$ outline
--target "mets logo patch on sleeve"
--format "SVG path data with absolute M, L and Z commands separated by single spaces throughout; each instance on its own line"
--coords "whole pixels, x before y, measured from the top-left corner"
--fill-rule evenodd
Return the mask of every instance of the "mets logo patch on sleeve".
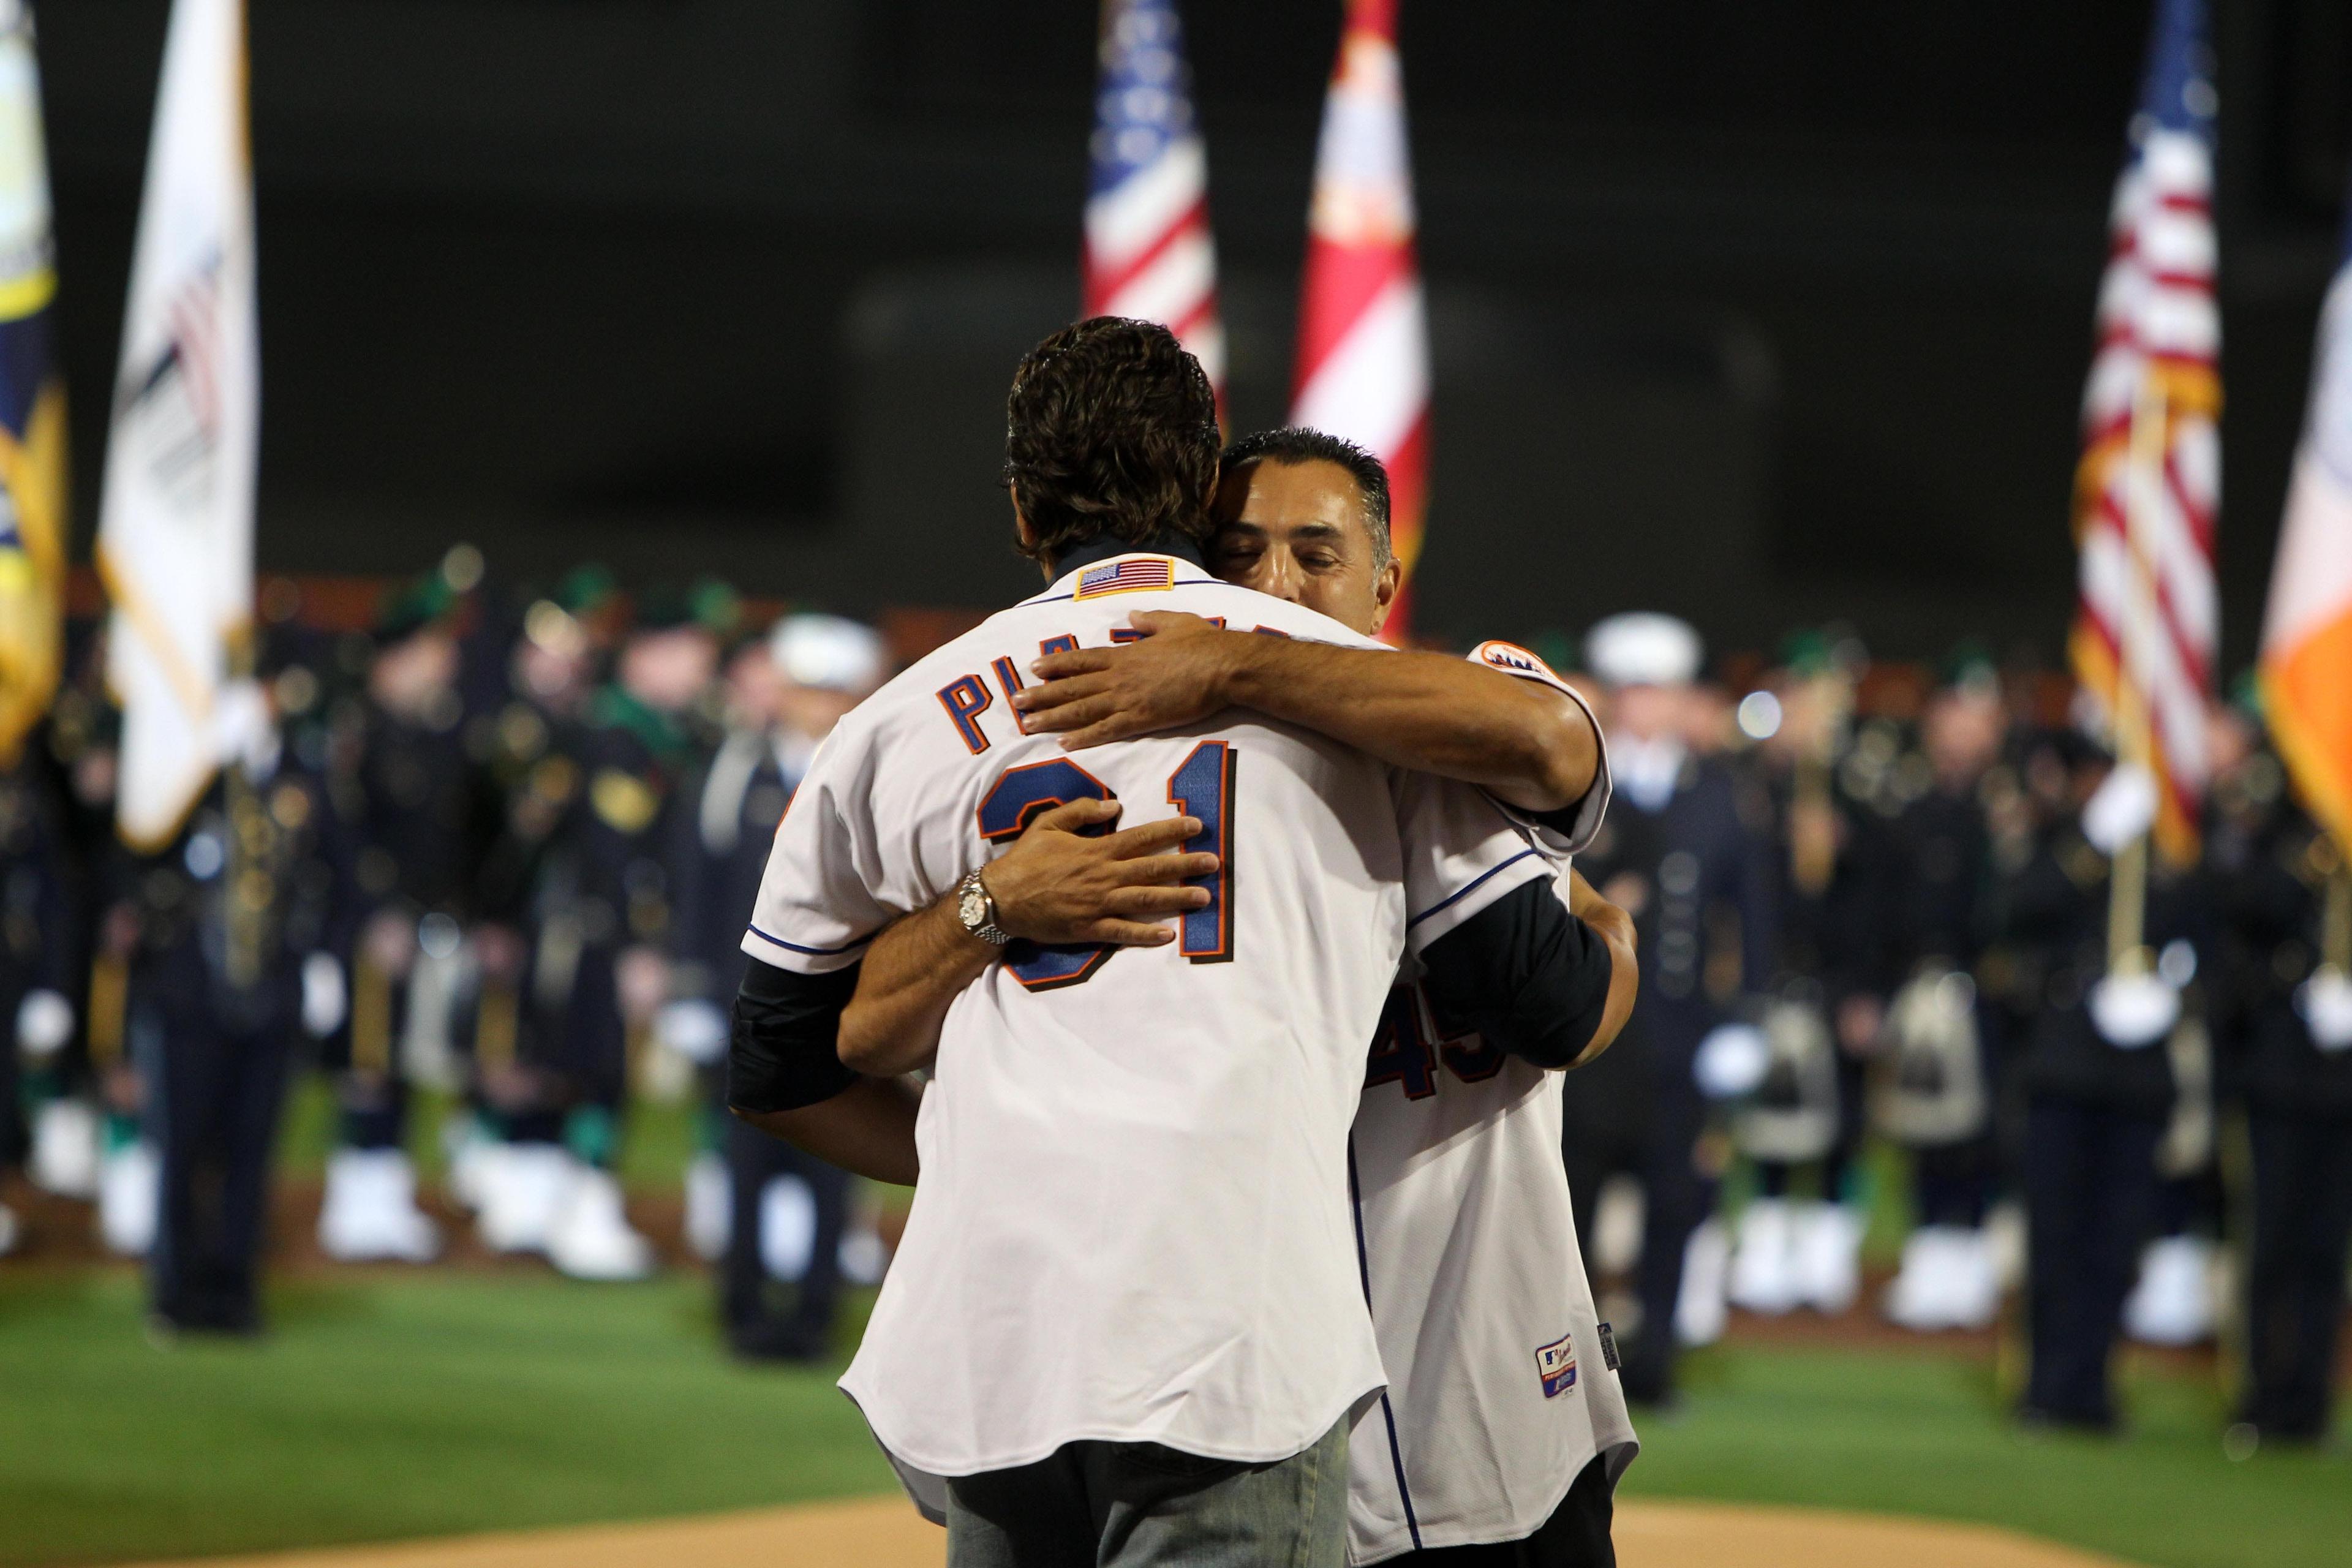
M 1088 569 L 1082 574 L 1073 595 L 1076 601 L 1115 594 L 1169 589 L 1174 585 L 1175 562 L 1165 556 L 1131 557 Z
M 1549 1399 L 1573 1388 L 1577 1383 L 1578 1370 L 1570 1335 L 1537 1349 L 1535 1355 L 1544 1396 Z
M 1498 640 L 1489 640 L 1479 645 L 1469 657 L 1472 660 L 1506 673 L 1562 685 L 1557 675 L 1543 659 L 1529 650 L 1515 644 Z

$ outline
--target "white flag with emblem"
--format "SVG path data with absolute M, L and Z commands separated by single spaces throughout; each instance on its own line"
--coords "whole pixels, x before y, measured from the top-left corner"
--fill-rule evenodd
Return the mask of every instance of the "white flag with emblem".
M 98 556 L 112 605 L 109 647 L 110 681 L 123 710 L 117 827 L 132 846 L 155 849 L 169 841 L 206 788 L 220 760 L 215 710 L 229 672 L 230 643 L 247 632 L 252 594 L 252 531 L 258 411 L 258 366 L 243 0 L 173 0 L 151 141 L 105 469 Z

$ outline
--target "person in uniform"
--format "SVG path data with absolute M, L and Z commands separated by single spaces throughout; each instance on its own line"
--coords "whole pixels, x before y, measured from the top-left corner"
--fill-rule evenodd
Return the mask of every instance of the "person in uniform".
M 46 829 L 47 876 L 56 878 L 61 895 L 41 900 L 44 965 L 56 989 L 36 988 L 17 1008 L 16 1047 L 24 1065 L 22 1089 L 27 1125 L 26 1174 L 36 1186 L 62 1196 L 86 1201 L 98 1195 L 102 1124 L 92 1091 L 94 1077 L 87 1023 L 95 900 L 89 894 L 96 852 L 112 839 L 112 707 L 104 699 L 89 658 L 93 639 L 68 626 L 67 668 L 74 673 L 56 695 L 42 742 L 44 763 L 36 775 Z
M 725 1103 L 726 1015 L 745 968 L 740 942 L 764 872 L 775 827 L 816 750 L 841 717 L 878 686 L 887 669 L 882 640 L 864 625 L 832 616 L 795 614 L 737 653 L 730 667 L 730 727 L 724 742 L 687 788 L 672 818 L 677 843 L 672 924 L 672 999 L 660 1015 L 664 1040 L 705 1067 L 707 1123 L 725 1184 L 709 1209 L 719 1226 L 720 1324 L 734 1352 L 753 1359 L 810 1360 L 826 1354 L 836 1307 L 849 1194 L 844 1172 L 728 1114 Z M 789 1274 L 797 1289 L 790 1310 L 779 1310 L 770 1300 L 770 1274 Z
M 2111 766 L 2104 753 L 2080 740 L 2065 748 L 2074 809 L 2053 824 L 2004 890 L 2006 931 L 2041 1004 L 2023 1043 L 2022 1077 L 2027 1103 L 2022 1173 L 2030 1237 L 2027 1313 L 2031 1367 L 2021 1414 L 2030 1422 L 2111 1431 L 2118 1421 L 2109 1368 L 2141 1247 L 2155 1229 L 2160 1184 L 2157 1155 L 2175 1105 L 2174 1037 L 2202 1026 L 2195 984 L 2200 932 L 2195 878 L 2164 866 L 2151 849 L 2143 932 L 2153 961 L 2141 972 L 2111 966 L 2108 952 L 2111 868 L 2116 857 L 2155 820 L 2155 784 L 2141 769 Z
M 2139 1259 L 2137 1280 L 2125 1304 L 2124 1331 L 2137 1342 L 2181 1348 L 2211 1342 L 2220 1325 L 2221 1299 L 2218 1278 L 2226 1201 L 2219 1160 L 2217 1059 L 2211 1028 L 2179 1030 L 2170 1041 L 2175 1089 L 2173 1110 L 2158 1149 L 2158 1224 Z M 2212 780 L 2205 803 L 2206 858 L 2200 870 L 2208 910 L 2220 910 L 2218 845 L 2241 834 L 2240 816 L 2248 809 L 2246 775 L 2260 745 L 2250 682 L 2240 704 L 2218 700 L 2208 704 L 2207 756 Z M 2205 987 L 2215 1002 L 2213 1020 L 2226 1028 L 2227 986 Z M 2226 921 L 2215 919 L 2210 937 L 2219 943 Z
M 127 1050 L 126 977 L 136 938 L 125 852 L 115 833 L 121 713 L 105 693 L 106 631 L 100 625 L 68 661 L 72 674 L 53 707 L 51 740 L 65 779 L 61 817 L 75 888 L 68 998 L 79 1026 L 75 1039 L 49 1066 L 50 1082 L 59 1093 L 44 1106 L 34 1128 L 37 1180 L 68 1196 L 95 1196 L 97 1237 L 105 1249 L 123 1257 L 144 1257 L 152 1242 L 155 1219 L 158 1159 L 144 1130 L 144 1088 Z
M 563 1140 L 567 1094 L 561 1059 L 575 955 L 577 868 L 567 834 L 583 786 L 572 742 L 604 668 L 618 619 L 611 574 L 590 565 L 572 572 L 548 595 L 522 595 L 526 607 L 506 632 L 499 681 L 488 683 L 467 728 L 467 747 L 495 809 L 496 823 L 477 875 L 477 919 L 468 938 L 468 980 L 453 1019 L 453 1040 L 467 1055 L 467 1107 L 447 1131 L 450 1196 L 476 1214 L 479 1239 L 494 1252 L 544 1252 L 574 1173 Z M 553 944 L 537 940 L 551 929 Z
M 1729 1300 L 1746 1310 L 1771 1314 L 1803 1306 L 1835 1315 L 1856 1297 L 1864 1207 L 1856 1192 L 1866 1066 L 1878 1048 L 1887 994 L 1892 990 L 1895 868 L 1885 816 L 1863 794 L 1880 783 L 1872 751 L 1857 744 L 1851 722 L 1860 657 L 1822 634 L 1792 638 L 1777 687 L 1780 722 L 1761 737 L 1756 753 L 1772 805 L 1776 929 L 1780 939 L 1779 967 L 1764 1024 L 1771 1058 L 1765 1085 L 1732 1121 L 1735 1143 L 1755 1164 L 1759 1192 L 1742 1212 L 1729 1277 Z M 1863 737 L 1892 753 L 1883 729 Z
M 406 1148 L 412 1004 L 424 993 L 419 952 L 455 953 L 483 840 L 473 767 L 465 747 L 457 682 L 459 654 L 448 589 L 437 573 L 394 593 L 378 620 L 346 780 L 361 913 L 351 978 L 350 1016 L 336 1075 L 341 1138 L 328 1164 L 319 1232 L 321 1248 L 335 1258 L 425 1261 L 438 1252 L 438 1230 L 416 1206 L 415 1173 Z
M 268 1220 L 271 1157 L 284 1094 L 301 1033 L 339 1023 L 321 991 L 326 965 L 339 970 L 349 942 L 350 857 L 322 784 L 281 742 L 268 683 L 244 682 L 226 689 L 218 702 L 225 763 L 188 824 L 163 851 L 128 861 L 129 922 L 136 936 L 128 978 L 132 1051 L 161 1165 L 157 1233 L 148 1258 L 152 1315 L 159 1331 L 251 1334 L 262 1327 L 257 1275 Z
M 1994 843 L 1986 798 L 1989 776 L 2000 757 L 2006 722 L 1997 672 L 1975 649 L 1956 654 L 1921 715 L 1919 752 L 1927 786 L 1906 805 L 1891 829 L 1900 874 L 1895 942 L 1906 978 L 1889 1006 L 1886 1031 L 1887 1069 L 1872 1110 L 1879 1131 L 1910 1154 L 1914 1228 L 1884 1304 L 1889 1321 L 1917 1331 L 1985 1327 L 1997 1311 L 1999 1281 L 1985 1224 L 1995 1188 L 1994 1109 L 1998 1046 L 1978 977 L 1996 921 Z
M 2252 1237 L 2244 1289 L 2249 1355 L 2239 1417 L 2263 1441 L 2321 1443 L 2329 1436 L 2352 1231 L 2352 880 L 2341 847 L 2292 798 L 2277 758 L 2258 748 L 2216 781 L 2217 820 L 2209 847 L 2225 925 L 2221 965 L 2228 1005 L 2219 1026 L 2227 1091 L 2245 1110 L 2252 1156 Z
M 735 596 L 721 584 L 706 581 L 689 589 L 656 588 L 646 595 L 617 657 L 614 679 L 595 691 L 566 746 L 580 784 L 534 891 L 533 985 L 539 1002 L 561 1007 L 554 1064 L 564 1095 L 563 1141 L 574 1163 L 545 1242 L 556 1268 L 579 1279 L 616 1279 L 641 1278 L 652 1268 L 651 1246 L 628 1224 L 615 1172 L 635 1043 L 649 1042 L 655 1015 L 666 998 L 673 897 L 667 812 L 682 808 L 683 786 L 707 752 L 708 717 L 720 645 L 737 613 Z
M 1580 1234 L 1591 1235 L 1596 1197 L 1611 1175 L 1631 1174 L 1644 1190 L 1644 1226 L 1638 1272 L 1639 1323 L 1620 1330 L 1627 1397 L 1657 1404 L 1672 1396 L 1678 1316 L 1697 1339 L 1720 1330 L 1722 1254 L 1698 1259 L 1697 1304 L 1684 1310 L 1686 1251 L 1712 1210 L 1721 1158 L 1706 1148 L 1710 1095 L 1745 1092 L 1760 1075 L 1762 1046 L 1753 1026 L 1740 1021 L 1740 1005 L 1761 995 L 1775 945 L 1761 808 L 1720 761 L 1696 755 L 1685 736 L 1684 698 L 1702 662 L 1698 636 L 1686 624 L 1664 615 L 1627 614 L 1599 622 L 1587 637 L 1586 664 L 1608 689 L 1615 809 L 1578 863 L 1591 884 L 1634 920 L 1643 985 L 1619 1047 L 1580 1072 L 1565 1101 L 1564 1152 Z M 1728 963 L 1710 965 L 1710 949 L 1727 921 L 1737 925 Z M 1728 973 L 1727 987 L 1709 985 L 1711 967 Z
M 38 729 L 18 737 L 13 756 L 0 757 L 0 1019 L 9 1020 L 14 1037 L 0 1053 L 0 1172 L 24 1163 L 37 1178 L 42 1173 L 31 1139 L 49 1105 L 66 1102 L 65 1051 L 74 1034 L 75 1015 L 67 994 L 72 965 L 73 889 L 67 856 L 61 790 L 46 737 Z M 15 1214 L 0 1204 L 0 1256 L 15 1249 L 18 1228 Z M 31 1108 L 31 1116 L 20 1121 L 19 1108 Z

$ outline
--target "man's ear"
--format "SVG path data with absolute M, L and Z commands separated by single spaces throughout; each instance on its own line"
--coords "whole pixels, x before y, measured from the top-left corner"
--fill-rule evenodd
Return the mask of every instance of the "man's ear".
M 1029 554 L 1034 551 L 1035 537 L 1034 531 L 1022 510 L 1018 499 L 1008 489 L 1008 496 L 1013 511 L 1017 541 L 1023 553 Z M 1040 559 L 1038 563 L 1045 581 L 1051 584 L 1056 576 L 1052 562 Z
M 1392 555 L 1377 575 L 1374 587 L 1374 598 L 1376 610 L 1375 629 L 1384 625 L 1402 585 L 1402 563 Z

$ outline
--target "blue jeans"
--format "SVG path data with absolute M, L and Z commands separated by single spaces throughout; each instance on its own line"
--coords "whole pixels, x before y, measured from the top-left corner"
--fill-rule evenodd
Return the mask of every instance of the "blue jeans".
M 1202 1458 L 1156 1445 L 1085 1441 L 1069 1444 L 1038 1463 L 949 1480 L 948 1568 L 1330 1568 L 1346 1562 L 1347 1422 L 1344 1418 L 1308 1448 L 1286 1459 L 1256 1465 Z

